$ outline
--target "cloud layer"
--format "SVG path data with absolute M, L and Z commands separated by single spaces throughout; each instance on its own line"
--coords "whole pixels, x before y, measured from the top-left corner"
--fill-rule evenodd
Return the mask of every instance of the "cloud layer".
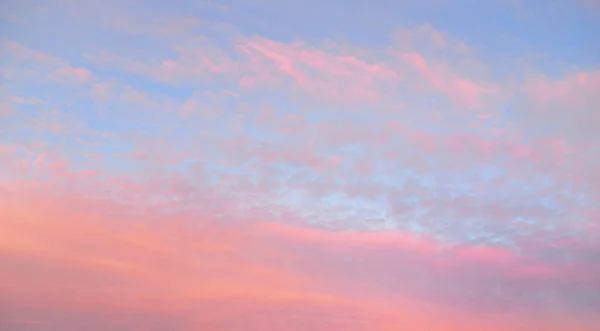
M 0 295 L 0 328 L 11 330 L 147 330 L 239 330 L 321 330 L 594 330 L 600 307 L 600 98 L 600 74 L 592 33 L 597 24 L 587 4 L 558 1 L 537 13 L 527 1 L 515 3 L 460 4 L 481 12 L 481 21 L 455 13 L 455 6 L 441 1 L 391 5 L 381 1 L 368 10 L 351 3 L 345 13 L 333 14 L 340 4 L 328 2 L 319 8 L 291 1 L 285 6 L 261 1 L 183 2 L 175 6 L 117 2 L 31 1 L 27 6 L 11 1 L 1 5 L 0 72 L 0 189 Z

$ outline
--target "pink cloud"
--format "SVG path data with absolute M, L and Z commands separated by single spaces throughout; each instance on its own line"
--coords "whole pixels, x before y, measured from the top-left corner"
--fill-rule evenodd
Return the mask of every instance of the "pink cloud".
M 58 80 L 77 83 L 85 83 L 89 82 L 94 79 L 94 75 L 88 70 L 84 68 L 74 68 L 68 65 L 67 65 L 60 68 L 55 71 L 54 75 Z
M 393 83 L 398 78 L 398 74 L 393 70 L 384 64 L 375 64 L 366 62 L 354 56 L 332 54 L 302 43 L 282 44 L 262 38 L 245 39 L 237 45 L 238 49 L 249 58 L 247 70 L 242 82 L 262 83 L 261 77 L 267 77 L 267 72 L 276 74 L 283 82 L 290 81 L 292 86 L 309 95 L 321 99 L 338 102 L 370 102 L 381 98 L 381 82 Z
M 235 46 L 241 56 L 236 60 L 208 40 L 199 38 L 195 41 L 175 48 L 179 54 L 178 58 L 152 61 L 129 60 L 106 52 L 86 56 L 98 64 L 117 66 L 127 71 L 148 76 L 160 81 L 172 84 L 189 84 L 199 79 L 204 80 L 235 79 L 242 87 L 265 89 L 287 87 L 294 93 L 299 93 L 323 100 L 337 103 L 370 102 L 383 98 L 383 89 L 398 80 L 398 74 L 387 65 L 380 63 L 370 63 L 352 55 L 335 54 L 301 43 L 284 44 L 262 38 L 242 38 Z
M 194 84 L 198 81 L 217 80 L 229 77 L 236 74 L 238 70 L 238 64 L 226 53 L 210 41 L 204 38 L 196 38 L 188 43 L 175 47 L 179 57 L 172 59 L 167 59 L 156 61 L 149 61 L 131 60 L 110 55 L 106 56 L 110 62 L 115 63 L 126 71 L 149 76 L 156 80 L 176 85 L 187 84 Z
M 441 62 L 432 63 L 428 63 L 420 53 L 408 52 L 402 55 L 404 61 L 410 65 L 435 91 L 444 95 L 450 99 L 455 105 L 469 109 L 481 108 L 484 104 L 486 98 L 497 93 L 497 88 L 492 85 L 478 83 L 466 78 L 461 77 L 453 73 L 451 69 L 445 64 Z
M 10 95 L 7 99 L 16 104 L 27 105 L 39 105 L 44 103 L 44 102 L 34 97 L 29 97 L 31 96 L 25 97 L 21 97 L 14 95 Z
M 71 165 L 54 153 L 41 154 L 31 149 L 31 156 L 14 163 L 15 147 L 5 147 L 6 159 L 16 171 L 26 171 L 24 178 L 36 174 L 37 183 L 2 183 L 13 191 L 23 195 L 23 204 L 33 200 L 40 210 L 34 209 L 31 214 L 22 213 L 28 206 L 14 205 L 11 210 L 25 219 L 56 217 L 39 222 L 45 227 L 56 226 L 56 232 L 44 229 L 5 227 L 7 239 L 0 238 L 0 242 L 27 247 L 40 244 L 55 247 L 57 241 L 65 243 L 69 249 L 57 247 L 53 249 L 80 252 L 84 256 L 67 257 L 65 262 L 94 257 L 74 270 L 84 267 L 92 278 L 108 269 L 107 278 L 115 273 L 127 281 L 130 270 L 148 270 L 143 275 L 156 272 L 161 275 L 156 282 L 181 283 L 181 293 L 195 279 L 224 278 L 221 274 L 197 273 L 197 268 L 203 270 L 202 263 L 187 256 L 198 256 L 206 252 L 201 248 L 171 246 L 172 241 L 189 245 L 179 237 L 189 235 L 191 242 L 211 243 L 188 227 L 190 222 L 203 226 L 209 224 L 206 234 L 217 242 L 228 243 L 229 233 L 219 238 L 221 229 L 213 223 L 217 214 L 231 215 L 262 197 L 269 190 L 276 190 L 279 186 L 259 182 L 255 183 L 242 175 L 231 174 L 219 177 L 219 183 L 212 187 L 175 175 L 154 176 L 147 180 L 134 180 L 127 176 L 107 178 L 95 172 L 74 171 Z M 390 299 L 392 306 L 404 304 L 393 301 L 388 295 L 392 292 L 403 299 L 430 302 L 444 306 L 462 298 L 462 291 L 476 283 L 484 287 L 499 283 L 518 288 L 524 293 L 563 288 L 576 278 L 585 289 L 595 287 L 594 265 L 588 262 L 569 266 L 528 255 L 519 254 L 507 248 L 476 245 L 453 246 L 450 242 L 400 231 L 372 233 L 327 231 L 266 222 L 274 220 L 293 222 L 299 216 L 283 209 L 266 207 L 230 217 L 232 235 L 241 247 L 231 249 L 252 252 L 251 267 L 268 272 L 282 272 L 309 282 L 280 284 L 285 290 L 294 291 L 295 286 L 302 286 L 320 296 L 325 294 L 343 300 L 357 300 L 364 295 L 376 301 L 377 305 Z M 78 248 L 79 242 L 71 237 L 52 240 L 50 235 L 78 233 L 95 239 L 98 229 L 109 228 L 99 233 L 120 231 L 111 227 L 123 224 L 122 230 L 134 237 L 155 236 L 173 259 L 183 259 L 181 274 L 161 274 L 159 266 L 129 257 L 127 250 L 111 240 L 105 245 L 116 249 L 102 248 L 98 254 L 94 247 L 105 247 L 100 243 L 87 250 Z M 182 164 L 186 156 L 174 153 L 158 140 L 155 145 L 140 141 L 147 151 L 160 150 L 165 153 L 145 153 L 142 149 L 127 157 L 151 164 Z M 165 294 L 172 304 L 183 304 L 179 300 L 152 288 L 153 280 L 145 287 L 122 290 L 130 293 L 133 307 L 143 298 L 158 300 Z M 445 136 L 432 136 L 441 151 L 453 145 L 459 155 L 478 142 L 466 135 L 447 140 Z M 233 276 L 223 284 L 215 281 L 220 290 L 211 293 L 213 299 L 225 293 L 247 293 L 245 288 L 231 288 L 239 276 Z M 468 313 L 473 306 L 493 305 L 495 299 L 486 297 L 484 290 L 481 295 L 463 302 L 468 319 L 474 319 Z M 223 266 L 224 270 L 253 279 L 270 292 L 272 279 L 253 278 L 254 272 L 238 272 L 235 266 Z M 297 155 L 278 155 L 275 162 L 285 156 L 286 162 L 307 162 L 313 160 L 308 147 Z M 334 167 L 345 161 L 330 154 L 317 159 L 320 167 Z M 548 151 L 534 149 L 539 156 L 557 150 L 557 156 L 569 149 L 559 140 L 548 146 Z M 128 219 L 168 227 L 159 229 L 129 227 Z M 199 214 L 188 215 L 178 211 L 190 201 L 200 209 Z M 104 289 L 99 295 L 101 305 L 113 298 L 115 293 Z M 415 130 L 398 123 L 390 127 L 406 135 Z M 331 180 L 315 190 L 341 191 Z M 213 261 L 237 259 L 235 254 L 225 256 L 216 254 Z M 456 200 L 452 202 L 459 210 L 462 205 L 468 214 L 469 204 Z M 165 210 L 178 212 L 174 218 L 160 214 Z M 27 235 L 48 238 L 34 243 Z M 428 274 L 429 286 L 418 284 Z M 67 273 L 84 274 L 60 265 Z M 72 291 L 85 293 L 91 284 Z M 260 300 L 261 293 L 251 295 L 249 300 Z M 284 254 L 276 259 L 271 256 L 275 251 Z M 87 199 L 92 196 L 103 196 L 105 200 Z M 245 153 L 256 156 L 257 152 L 250 148 Z M 284 118 L 293 122 L 301 119 L 292 116 Z M 507 144 L 505 151 L 510 152 L 513 145 Z M 85 231 L 86 223 L 95 230 Z M 212 203 L 196 205 L 199 200 Z M 152 254 L 162 255 L 152 247 Z M 388 276 L 394 278 L 393 282 L 385 281 Z M 494 147 L 499 151 L 503 148 L 501 144 Z M 247 286 L 260 286 L 250 281 Z M 80 220 L 91 218 L 90 224 Z M 217 234 L 211 235 L 214 224 Z M 46 283 L 34 283 L 43 288 Z M 0 283 L 10 283 L 0 278 Z M 11 197 L 5 201 L 16 201 Z
M 93 85 L 90 94 L 93 99 L 97 104 L 102 105 L 106 104 L 114 95 L 114 90 L 117 84 L 113 82 L 100 82 Z
M 94 12 L 90 17 L 119 31 L 107 31 L 118 39 L 108 45 L 125 56 L 106 53 L 87 59 L 112 70 L 91 70 L 13 42 L 2 43 L 6 91 L 44 94 L 44 103 L 34 98 L 1 95 L 0 116 L 12 116 L 0 126 L 8 141 L 20 141 L 0 148 L 0 329 L 24 328 L 39 320 L 49 329 L 105 329 L 236 330 L 497 330 L 591 330 L 600 323 L 593 309 L 599 303 L 600 266 L 596 260 L 599 214 L 595 203 L 600 194 L 597 138 L 575 143 L 563 135 L 565 127 L 597 137 L 600 81 L 598 70 L 573 73 L 557 79 L 538 77 L 517 86 L 520 92 L 482 78 L 490 75 L 462 43 L 429 25 L 404 32 L 409 44 L 361 50 L 331 42 L 322 45 L 234 35 L 238 29 L 205 31 L 212 23 L 156 11 L 131 15 L 115 7 L 113 15 L 101 2 L 79 6 L 71 14 Z M 99 119 L 77 93 L 86 89 L 98 105 L 116 111 Z M 119 76 L 137 86 L 103 80 L 95 74 Z M 80 54 L 84 42 L 67 44 L 66 54 Z M 46 78 L 85 85 L 45 86 Z M 517 126 L 531 120 L 534 129 L 519 136 Z M 491 100 L 506 92 L 519 100 Z M 498 111 L 515 105 L 515 118 Z M 199 28 L 219 41 L 196 36 Z M 100 32 L 97 26 L 87 26 L 79 32 Z M 528 246 L 527 237 L 547 244 Z M 561 129 L 548 135 L 548 122 Z M 478 110 L 458 114 L 452 108 Z M 325 230 L 328 226 L 358 231 Z M 229 88 L 236 92 L 209 92 Z
M 94 101 L 100 108 L 110 105 L 122 107 L 121 109 L 134 112 L 139 111 L 147 113 L 154 111 L 174 111 L 178 109 L 183 101 L 177 101 L 160 93 L 151 93 L 117 81 L 106 81 L 96 83 L 92 85 L 89 94 Z
M 2 101 L 0 101 L 0 117 L 6 117 L 10 116 L 14 114 L 14 107 L 10 103 Z
M 403 46 L 414 47 L 417 42 L 424 40 L 439 49 L 444 49 L 448 47 L 449 43 L 445 35 L 442 31 L 436 29 L 430 24 L 424 24 L 420 26 L 412 29 L 402 29 L 396 32 L 395 37 L 396 41 L 400 43 L 402 47 Z
M 65 64 L 65 62 L 59 58 L 51 55 L 28 48 L 18 43 L 11 41 L 4 41 L 2 44 L 2 49 L 8 52 L 8 53 L 21 60 L 28 60 L 42 65 L 51 67 L 54 66 L 61 66 Z
M 530 156 L 532 152 L 532 150 L 529 146 L 523 145 L 518 145 L 514 147 L 512 155 L 516 158 L 526 158 Z
M 580 72 L 569 75 L 559 80 L 555 80 L 540 78 L 532 80 L 526 83 L 525 89 L 527 94 L 542 105 L 547 105 L 555 103 L 559 103 L 566 107 L 573 107 L 577 108 L 586 107 L 600 107 L 600 97 L 597 92 L 600 88 L 600 70 L 589 72 Z
M 458 246 L 407 233 L 397 232 L 366 233 L 360 232 L 353 232 L 339 233 L 307 228 L 296 228 L 283 225 L 267 223 L 260 225 L 270 231 L 274 231 L 278 237 L 284 237 L 302 242 L 321 245 L 328 250 L 341 250 L 344 255 L 356 256 L 369 255 L 374 259 L 380 254 L 387 259 L 393 256 L 413 256 L 411 259 L 429 270 L 433 274 L 443 273 L 447 278 L 453 274 L 459 274 L 465 276 L 483 271 L 499 279 L 512 279 L 516 280 L 533 278 L 539 280 L 552 279 L 567 270 L 558 270 L 543 262 L 527 256 L 520 256 L 508 249 L 496 247 L 463 245 Z M 386 266 L 378 265 L 377 269 L 382 272 Z M 407 263 L 406 268 L 411 268 Z
M 198 37 L 175 47 L 176 57 L 167 59 L 141 58 L 132 58 L 105 51 L 85 55 L 95 66 L 119 68 L 124 71 L 144 76 L 160 82 L 175 85 L 193 85 L 200 81 L 212 81 L 222 79 L 232 79 L 238 70 L 238 63 L 232 59 L 222 50 L 209 40 Z
M 3 41 L 1 48 L 20 62 L 20 66 L 16 65 L 11 70 L 17 70 L 20 74 L 25 76 L 33 74 L 32 66 L 37 69 L 34 74 L 50 78 L 56 81 L 80 84 L 89 82 L 93 80 L 94 76 L 88 69 L 80 67 L 73 67 L 68 63 L 58 57 L 34 50 L 12 41 Z
M 177 57 L 172 59 L 151 60 L 129 59 L 106 53 L 88 57 L 99 63 L 103 61 L 114 66 L 164 82 L 177 85 L 184 84 L 188 85 L 200 80 L 237 82 L 243 89 L 263 89 L 284 88 L 294 96 L 309 96 L 316 100 L 348 105 L 378 101 L 394 96 L 392 91 L 407 79 L 401 79 L 403 69 L 394 68 L 388 63 L 369 59 L 369 54 L 363 51 L 337 52 L 318 48 L 305 43 L 282 43 L 260 37 L 238 37 L 235 46 L 237 58 L 230 55 L 208 39 L 198 38 L 176 47 Z M 455 68 L 444 62 L 429 60 L 421 53 L 415 52 L 416 46 L 412 46 L 401 55 L 405 62 L 422 77 L 434 91 L 445 96 L 457 106 L 471 109 L 484 107 L 486 99 L 498 94 L 500 88 L 495 84 L 471 79 L 456 73 Z M 450 48 L 464 59 L 464 52 L 456 42 L 449 43 L 443 33 L 428 25 L 410 33 L 426 39 L 438 49 Z M 468 60 L 473 71 L 481 71 L 476 60 Z
M 519 112 L 525 125 L 544 125 L 567 135 L 568 139 L 578 138 L 578 142 L 592 141 L 600 130 L 600 114 L 596 111 L 600 106 L 600 97 L 597 92 L 600 88 L 600 70 L 595 69 L 587 72 L 582 71 L 569 74 L 557 79 L 553 79 L 542 76 L 528 79 L 522 86 L 526 101 Z
M 142 107 L 155 108 L 159 106 L 159 103 L 151 97 L 148 93 L 140 91 L 130 86 L 124 86 L 120 96 L 121 101 L 131 104 L 138 105 Z
M 294 327 L 318 330 L 396 330 L 399 326 L 416 330 L 477 330 L 486 329 L 503 331 L 538 326 L 548 330 L 593 330 L 593 318 L 585 315 L 567 316 L 555 311 L 552 318 L 542 318 L 548 311 L 535 309 L 510 316 L 471 312 L 455 306 L 451 308 L 441 301 L 432 301 L 395 288 L 393 297 L 385 286 L 378 286 L 385 274 L 395 275 L 397 284 L 409 286 L 416 280 L 403 274 L 421 263 L 430 274 L 443 273 L 447 278 L 450 270 L 461 270 L 463 275 L 473 274 L 485 266 L 498 270 L 511 269 L 511 273 L 492 277 L 548 277 L 532 269 L 536 261 L 525 260 L 507 251 L 483 247 L 462 247 L 449 256 L 437 256 L 446 249 L 439 242 L 402 233 L 342 233 L 269 223 L 225 224 L 219 221 L 182 214 L 175 216 L 154 216 L 151 223 L 144 213 L 119 213 L 127 208 L 113 203 L 87 201 L 69 196 L 30 191 L 22 186 L 5 196 L 0 204 L 2 232 L 0 236 L 0 261 L 4 267 L 0 277 L 0 304 L 5 316 L 0 325 L 8 325 L 9 321 L 42 321 L 47 325 L 68 329 L 87 315 L 85 326 L 102 320 L 117 330 L 146 325 L 126 318 L 132 315 L 159 318 L 182 331 L 211 326 L 218 330 L 230 330 L 242 323 L 247 330 L 263 330 L 295 319 Z

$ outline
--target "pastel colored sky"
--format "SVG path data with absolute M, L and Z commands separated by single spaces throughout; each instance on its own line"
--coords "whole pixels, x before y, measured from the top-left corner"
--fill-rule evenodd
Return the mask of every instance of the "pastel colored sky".
M 165 1 L 111 0 L 4 0 L 0 6 L 0 330 L 208 330 L 213 331 L 314 330 L 593 331 L 600 326 L 600 3 L 595 0 L 418 1 L 296 0 Z

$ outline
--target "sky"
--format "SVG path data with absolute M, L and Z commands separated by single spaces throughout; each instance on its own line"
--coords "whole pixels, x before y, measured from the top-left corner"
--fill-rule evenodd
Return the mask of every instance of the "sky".
M 236 331 L 295 330 L 594 331 L 600 324 L 600 22 L 600 3 L 596 0 L 420 0 L 308 0 L 150 1 L 128 0 L 5 0 L 0 3 L 0 327 L 5 331 L 53 330 L 185 330 Z

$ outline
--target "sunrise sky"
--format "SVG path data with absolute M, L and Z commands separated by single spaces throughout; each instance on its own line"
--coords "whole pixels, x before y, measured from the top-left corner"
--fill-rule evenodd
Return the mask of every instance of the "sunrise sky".
M 600 323 L 600 2 L 593 0 L 462 0 L 336 0 L 137 1 L 133 0 L 0 0 L 0 331 L 150 330 L 200 331 L 416 331 L 595 331 Z

